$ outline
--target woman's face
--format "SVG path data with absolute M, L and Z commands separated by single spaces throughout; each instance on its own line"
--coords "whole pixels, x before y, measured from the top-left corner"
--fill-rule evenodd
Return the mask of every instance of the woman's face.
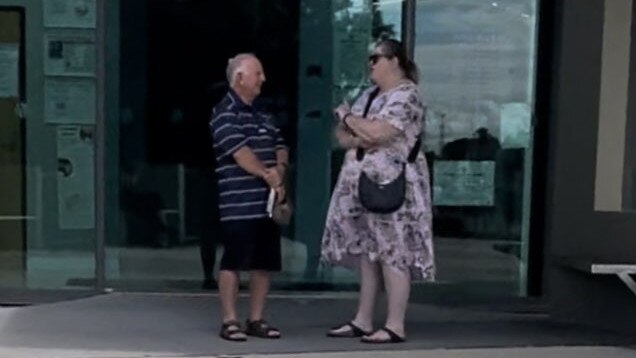
M 397 58 L 395 57 L 390 58 L 385 54 L 384 49 L 380 46 L 374 48 L 369 57 L 370 79 L 377 84 L 380 80 L 380 82 L 390 74 L 392 73 L 397 65 Z

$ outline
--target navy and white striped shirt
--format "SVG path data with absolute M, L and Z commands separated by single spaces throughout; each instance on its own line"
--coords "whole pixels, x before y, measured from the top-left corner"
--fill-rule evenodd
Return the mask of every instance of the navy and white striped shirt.
M 244 146 L 248 146 L 266 167 L 276 167 L 276 149 L 287 149 L 278 129 L 271 122 L 271 117 L 265 113 L 257 110 L 252 106 L 245 104 L 231 88 L 226 96 L 214 107 L 210 124 L 217 164 L 216 170 L 218 181 L 220 221 L 225 221 L 259 219 L 267 217 L 266 204 L 270 188 L 264 180 L 249 173 L 240 167 L 233 157 L 234 153 Z

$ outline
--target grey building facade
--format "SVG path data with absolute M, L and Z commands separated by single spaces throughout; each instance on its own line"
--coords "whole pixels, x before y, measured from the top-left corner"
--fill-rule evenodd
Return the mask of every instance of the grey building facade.
M 428 1 L 336 0 L 219 1 L 45 0 L 0 0 L 0 198 L 0 301 L 6 303 L 35 302 L 50 294 L 90 294 L 112 289 L 123 291 L 199 291 L 202 278 L 214 274 L 218 217 L 207 124 L 210 109 L 227 90 L 223 74 L 228 58 L 239 52 L 253 52 L 262 59 L 268 79 L 260 104 L 272 112 L 292 148 L 292 168 L 288 184 L 297 211 L 293 223 L 284 229 L 284 270 L 275 281 L 276 290 L 354 290 L 355 274 L 320 266 L 319 254 L 325 211 L 343 153 L 333 145 L 331 108 L 344 99 L 351 100 L 366 86 L 369 47 L 383 36 L 403 39 L 419 67 L 428 108 L 423 147 L 432 169 L 438 282 L 413 286 L 416 300 L 540 300 L 556 318 L 634 332 L 634 295 L 617 276 L 589 273 L 592 264 L 636 264 L 634 150 L 631 63 L 634 6 L 632 0 L 432 0 Z

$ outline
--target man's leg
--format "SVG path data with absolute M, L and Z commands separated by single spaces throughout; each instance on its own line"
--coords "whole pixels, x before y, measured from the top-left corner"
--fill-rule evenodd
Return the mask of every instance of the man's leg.
M 260 322 L 263 318 L 263 313 L 265 308 L 267 295 L 269 291 L 271 276 L 270 272 L 262 270 L 251 271 L 250 284 L 250 322 Z M 259 335 L 275 338 L 281 337 L 279 330 L 268 325 L 265 325 L 256 330 L 260 330 L 266 327 Z M 259 327 L 258 324 L 254 327 Z M 250 324 L 248 321 L 248 327 Z
M 263 319 L 263 313 L 265 308 L 267 293 L 268 295 L 270 284 L 270 274 L 268 271 L 258 270 L 253 270 L 250 275 L 250 320 L 255 321 Z
M 233 321 L 237 320 L 236 304 L 238 297 L 239 277 L 239 273 L 235 271 L 221 270 L 219 274 L 219 288 L 220 298 L 222 306 L 223 322 Z
M 280 331 L 264 321 L 264 312 L 266 304 L 266 300 L 270 287 L 272 273 L 280 271 L 281 265 L 280 230 L 272 220 L 268 219 L 253 221 L 250 227 L 252 241 L 250 246 L 251 252 L 249 264 L 250 268 L 250 313 L 247 326 L 247 334 L 267 338 L 280 338 Z
M 221 337 L 234 341 L 242 341 L 247 338 L 246 334 L 242 331 L 238 322 L 236 310 L 236 304 L 238 297 L 239 277 L 239 273 L 235 271 L 221 270 L 219 274 L 219 283 L 220 297 L 222 305 L 223 317 L 223 321 L 224 325 L 221 332 Z

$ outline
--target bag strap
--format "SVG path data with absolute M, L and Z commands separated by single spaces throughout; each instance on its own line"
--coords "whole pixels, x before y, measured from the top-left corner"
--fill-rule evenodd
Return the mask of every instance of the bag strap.
M 363 112 L 362 117 L 366 117 L 373 101 L 377 96 L 378 95 L 380 90 L 379 87 L 377 87 L 371 92 L 369 96 Z
M 407 158 L 408 163 L 413 163 L 417 158 L 417 156 L 420 150 L 421 144 L 421 140 L 419 136 L 416 142 L 410 152 Z M 379 93 L 380 90 L 378 86 L 377 88 L 373 90 L 370 94 L 361 117 L 366 118 L 371 105 L 373 101 Z M 362 161 L 366 151 L 362 148 L 358 147 L 356 151 L 356 157 L 357 161 Z
M 367 115 L 371 105 L 373 101 L 377 96 L 379 93 L 379 87 L 376 87 L 369 95 L 368 99 L 363 112 L 362 116 L 364 119 Z M 358 147 L 356 151 L 356 159 L 361 162 L 363 158 L 365 154 L 365 150 L 362 148 Z
M 419 154 L 421 146 L 421 139 L 418 135 L 418 139 L 416 141 L 407 158 L 407 162 L 410 163 L 414 163 L 417 158 L 418 153 Z

